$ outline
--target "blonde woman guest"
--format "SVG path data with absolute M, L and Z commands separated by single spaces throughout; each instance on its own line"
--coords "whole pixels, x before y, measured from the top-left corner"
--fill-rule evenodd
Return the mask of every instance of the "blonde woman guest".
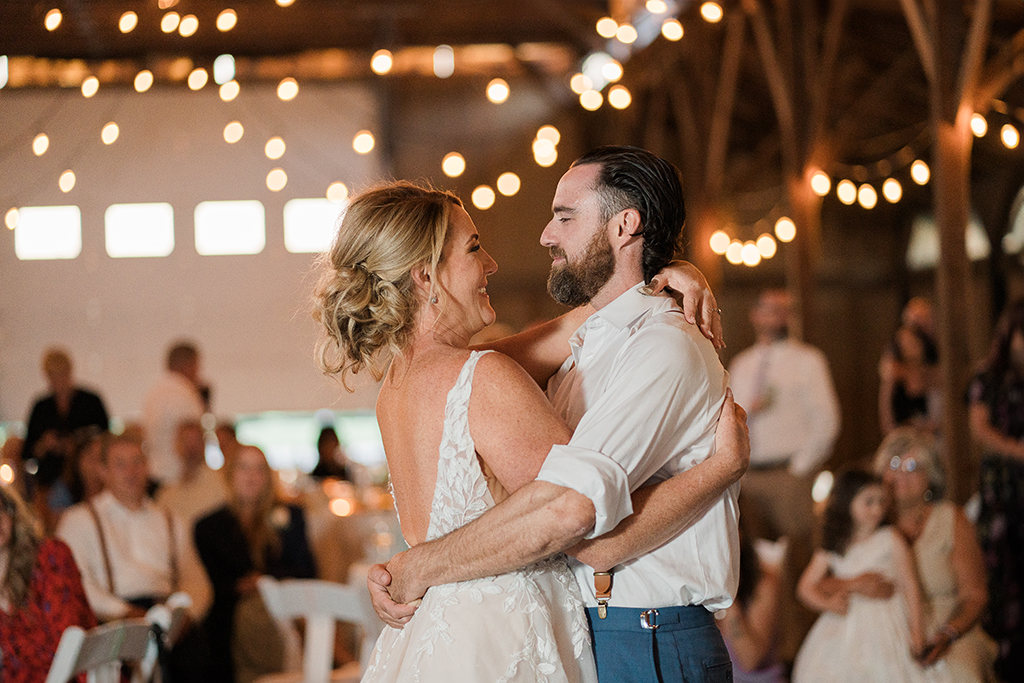
M 944 662 L 953 683 L 976 683 L 991 680 L 996 645 L 978 625 L 988 600 L 984 562 L 974 528 L 957 505 L 940 498 L 945 479 L 935 438 L 930 433 L 910 427 L 899 427 L 882 442 L 876 457 L 875 470 L 889 486 L 895 503 L 895 525 L 911 545 L 921 585 L 925 613 L 926 647 L 923 663 Z
M 57 539 L 41 539 L 38 526 L 29 513 L 26 506 L 12 488 L 0 486 L 0 658 L 0 679 L 7 683 L 36 683 L 45 679 L 58 644 L 65 628 L 74 624 L 87 629 L 96 625 L 96 619 L 86 599 L 78 568 L 68 547 Z
M 263 574 L 281 578 L 315 578 L 316 569 L 306 532 L 305 516 L 301 508 L 281 503 L 275 490 L 273 473 L 263 452 L 255 446 L 242 445 L 234 455 L 226 460 L 223 472 L 228 488 L 228 503 L 198 521 L 195 526 L 195 541 L 201 559 L 210 577 L 214 591 L 213 603 L 206 620 L 213 656 L 213 681 L 249 680 L 259 674 L 279 670 L 282 645 L 272 638 L 276 632 L 266 615 L 260 612 L 256 581 Z M 249 647 L 254 629 L 248 627 L 257 618 L 271 636 L 271 641 L 258 648 Z M 240 617 L 239 606 L 245 611 L 249 618 Z

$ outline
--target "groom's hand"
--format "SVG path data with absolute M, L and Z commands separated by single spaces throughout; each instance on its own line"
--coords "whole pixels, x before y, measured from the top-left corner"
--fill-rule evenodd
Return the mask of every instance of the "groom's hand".
M 392 578 L 384 564 L 375 564 L 370 567 L 367 577 L 367 584 L 373 606 L 378 616 L 384 623 L 394 628 L 401 629 L 410 620 L 418 605 L 418 600 L 411 605 L 399 603 L 394 601 L 388 591 Z

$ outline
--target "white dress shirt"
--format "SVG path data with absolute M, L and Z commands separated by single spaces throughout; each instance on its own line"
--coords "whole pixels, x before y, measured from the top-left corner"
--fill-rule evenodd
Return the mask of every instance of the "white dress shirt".
M 548 385 L 549 399 L 575 433 L 567 446 L 553 446 L 537 478 L 573 489 L 593 500 L 599 521 L 592 536 L 607 532 L 632 511 L 628 494 L 644 484 L 661 481 L 692 467 L 713 454 L 715 433 L 728 379 L 713 347 L 696 326 L 686 322 L 677 304 L 668 297 L 642 295 L 637 285 L 591 316 L 570 340 L 572 354 Z M 615 568 L 610 606 L 646 608 L 700 604 L 712 611 L 730 606 L 738 580 L 738 483 L 724 492 L 696 522 L 658 549 Z M 592 568 L 573 561 L 574 570 L 588 605 L 596 605 Z M 622 471 L 628 483 L 615 489 Z
M 816 471 L 829 455 L 840 428 L 840 412 L 827 361 L 823 353 L 816 348 L 796 340 L 784 339 L 767 344 L 760 343 L 738 354 L 730 365 L 731 384 L 736 403 L 745 407 L 753 407 L 758 400 L 768 403 L 760 411 L 749 410 L 748 419 L 752 465 L 788 464 L 792 474 L 803 476 Z
M 162 483 L 177 481 L 180 475 L 180 463 L 175 447 L 178 425 L 184 421 L 198 421 L 202 418 L 204 409 L 202 400 L 196 387 L 184 376 L 175 372 L 165 371 L 149 391 L 144 402 L 143 423 L 151 475 Z
M 212 587 L 193 546 L 191 529 L 179 518 L 172 516 L 174 547 L 178 568 L 178 586 L 172 586 L 171 540 L 165 510 L 146 499 L 139 510 L 130 510 L 117 501 L 108 490 L 91 499 L 102 526 L 111 565 L 113 592 L 111 591 L 95 520 L 84 502 L 73 506 L 63 514 L 55 534 L 70 547 L 81 572 L 83 585 L 90 605 L 100 620 L 123 618 L 130 606 L 125 600 L 140 597 L 165 597 L 176 591 L 187 593 L 193 601 L 189 613 L 195 620 L 204 617 L 212 599 Z

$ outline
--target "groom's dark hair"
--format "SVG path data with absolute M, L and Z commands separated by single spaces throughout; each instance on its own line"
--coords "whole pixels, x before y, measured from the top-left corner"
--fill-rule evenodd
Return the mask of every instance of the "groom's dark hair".
M 645 280 L 648 284 L 654 276 L 671 261 L 681 249 L 680 240 L 685 218 L 685 207 L 679 171 L 673 164 L 643 149 L 627 146 L 602 146 L 589 151 L 574 162 L 573 167 L 594 163 L 600 166 L 595 188 L 600 198 L 603 222 L 607 222 L 614 214 L 631 207 L 640 213 L 641 229 L 635 234 L 643 237 L 642 265 Z

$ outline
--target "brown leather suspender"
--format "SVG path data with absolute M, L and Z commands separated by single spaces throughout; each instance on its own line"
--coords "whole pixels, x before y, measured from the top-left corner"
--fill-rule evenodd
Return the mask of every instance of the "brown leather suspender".
M 112 594 L 116 594 L 114 589 L 112 567 L 104 531 L 97 511 L 92 501 L 87 499 L 86 505 L 94 521 L 96 526 L 107 579 L 107 589 Z M 173 520 L 173 516 L 169 510 L 164 509 L 165 517 L 167 524 L 169 538 L 171 593 L 178 591 L 180 578 Z
M 595 594 L 598 604 L 598 617 L 604 620 L 607 616 L 607 604 L 611 597 L 612 581 L 612 572 L 594 572 L 594 578 Z

